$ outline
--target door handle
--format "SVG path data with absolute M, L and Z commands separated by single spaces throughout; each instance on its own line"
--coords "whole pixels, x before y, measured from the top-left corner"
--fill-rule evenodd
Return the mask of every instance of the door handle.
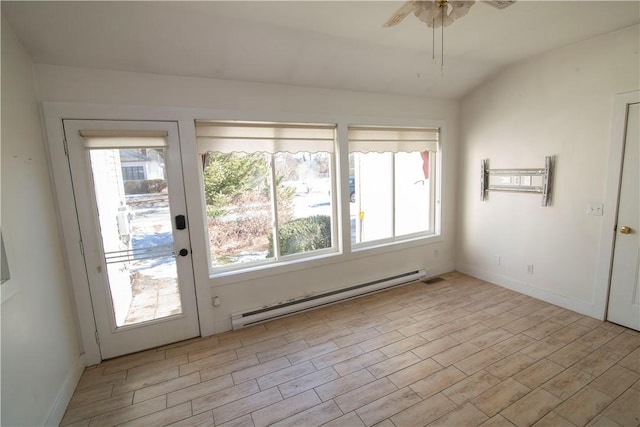
M 626 226 L 622 226 L 620 229 L 620 233 L 623 234 L 630 234 L 632 233 L 632 229 L 630 227 Z
M 188 249 L 184 248 L 182 248 L 181 250 L 180 248 L 179 255 L 182 256 L 183 256 L 183 257 L 188 255 L 189 253 Z

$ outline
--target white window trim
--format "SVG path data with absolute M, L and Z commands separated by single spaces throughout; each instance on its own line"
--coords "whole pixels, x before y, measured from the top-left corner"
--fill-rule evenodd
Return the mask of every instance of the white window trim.
M 195 120 L 194 125 L 196 136 L 197 151 L 199 158 L 207 152 L 220 153 L 229 153 L 240 152 L 251 153 L 255 152 L 266 153 L 270 155 L 269 165 L 271 206 L 274 223 L 272 227 L 275 255 L 271 258 L 243 263 L 226 265 L 213 265 L 211 247 L 207 245 L 210 275 L 216 275 L 227 272 L 239 272 L 256 268 L 268 268 L 293 261 L 311 259 L 316 257 L 340 252 L 340 242 L 338 238 L 338 200 L 336 194 L 336 148 L 337 142 L 336 125 L 331 123 L 305 123 L 257 121 Z M 281 225 L 278 220 L 277 204 L 275 200 L 277 190 L 274 184 L 276 180 L 275 160 L 274 155 L 280 152 L 321 152 L 330 154 L 330 182 L 332 199 L 331 228 L 331 247 L 302 253 L 281 255 L 278 240 Z M 206 207 L 204 188 L 204 170 L 201 170 L 202 194 L 202 204 Z M 207 225 L 205 231 L 208 240 L 210 235 Z
M 64 153 L 62 119 L 141 120 L 177 121 L 179 126 L 185 181 L 185 190 L 193 251 L 194 273 L 201 333 L 204 337 L 215 333 L 215 321 L 210 305 L 212 289 L 219 286 L 231 286 L 236 282 L 323 266 L 404 249 L 442 243 L 441 231 L 442 179 L 447 173 L 442 166 L 442 155 L 448 155 L 448 121 L 443 119 L 430 120 L 418 118 L 350 116 L 345 114 L 306 114 L 276 111 L 272 112 L 207 108 L 168 107 L 44 101 L 42 105 L 45 131 L 47 135 L 47 149 L 53 180 L 56 184 L 56 201 L 60 215 L 60 228 L 76 238 L 64 242 L 65 249 L 64 254 L 68 270 L 87 364 L 91 365 L 100 360 L 99 349 L 95 341 L 95 327 L 84 267 L 73 260 L 80 256 L 79 239 L 72 200 L 73 196 L 68 185 L 68 167 Z M 416 240 L 368 248 L 361 251 L 352 251 L 349 233 L 338 232 L 342 250 L 336 253 L 302 261 L 291 261 L 282 265 L 220 275 L 210 275 L 208 268 L 208 245 L 203 232 L 197 233 L 198 226 L 204 228 L 206 223 L 206 212 L 201 199 L 204 189 L 196 150 L 194 120 L 213 117 L 223 120 L 330 123 L 337 123 L 336 172 L 338 207 L 336 222 L 341 224 L 340 230 L 349 230 L 349 215 L 342 215 L 342 206 L 349 205 L 348 178 L 348 161 L 347 128 L 349 124 L 369 125 L 435 127 L 440 128 L 441 147 L 438 151 L 437 166 L 441 178 L 437 185 L 436 229 L 434 235 Z
M 418 130 L 416 125 L 403 127 L 397 126 L 370 126 L 351 123 L 348 127 L 348 153 L 390 152 L 394 154 L 401 151 L 424 151 L 424 149 L 436 155 L 433 161 L 436 179 L 430 182 L 433 199 L 429 206 L 431 210 L 429 230 L 397 236 L 394 229 L 392 237 L 385 238 L 362 242 L 354 244 L 352 250 L 354 252 L 366 251 L 371 248 L 388 247 L 412 241 L 426 239 L 436 236 L 440 236 L 441 230 L 441 187 L 443 174 L 441 169 L 442 163 L 442 127 L 425 126 Z M 376 140 L 375 136 L 368 135 L 368 130 L 396 133 L 405 137 L 408 141 Z M 414 132 L 419 134 L 420 143 L 410 139 L 415 138 Z M 395 157 L 391 166 L 393 175 L 395 176 Z M 392 186 L 392 195 L 395 203 L 395 186 Z M 355 143 L 349 135 L 350 129 L 355 137 Z M 394 208 L 392 224 L 395 223 L 395 210 Z M 386 149 L 385 145 L 390 146 L 392 150 Z M 370 148 L 367 143 L 371 143 Z

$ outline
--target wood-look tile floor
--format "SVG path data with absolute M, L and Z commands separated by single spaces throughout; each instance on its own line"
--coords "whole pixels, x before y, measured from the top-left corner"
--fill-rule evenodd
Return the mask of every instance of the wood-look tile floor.
M 531 426 L 640 426 L 640 333 L 588 317 L 456 272 L 441 276 L 446 280 L 430 285 L 421 282 L 233 332 L 188 341 L 111 360 L 85 370 L 66 412 L 61 425 L 86 426 L 136 425 L 141 426 L 319 426 Z

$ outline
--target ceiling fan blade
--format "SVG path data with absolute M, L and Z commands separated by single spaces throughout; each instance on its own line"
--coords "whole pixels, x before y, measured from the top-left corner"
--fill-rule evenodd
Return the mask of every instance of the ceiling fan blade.
M 390 27 L 396 25 L 402 21 L 405 17 L 413 11 L 413 3 L 416 1 L 408 1 L 396 11 L 393 16 L 386 21 L 383 25 L 383 27 Z

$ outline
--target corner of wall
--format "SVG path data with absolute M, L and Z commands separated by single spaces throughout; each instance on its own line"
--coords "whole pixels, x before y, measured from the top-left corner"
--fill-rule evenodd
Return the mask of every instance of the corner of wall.
M 62 415 L 84 366 L 78 343 L 68 290 L 68 278 L 60 251 L 61 241 L 56 225 L 57 217 L 42 132 L 38 127 L 41 119 L 33 74 L 33 62 L 6 20 L 2 17 L 2 178 L 2 205 L 3 235 L 11 270 L 11 281 L 2 285 L 15 287 L 17 291 L 2 303 L 2 390 L 2 425 L 40 425 L 46 421 L 56 425 Z
M 84 354 L 81 354 L 70 368 L 47 417 L 44 426 L 59 426 L 61 422 L 75 390 L 80 380 L 85 368 L 86 363 Z
M 625 29 L 557 49 L 509 66 L 473 90 L 461 100 L 458 212 L 456 246 L 457 269 L 468 274 L 593 317 L 602 318 L 602 286 L 597 267 L 602 245 L 601 230 L 607 225 L 602 216 L 587 215 L 586 206 L 590 203 L 604 203 L 604 212 L 616 210 L 616 205 L 604 197 L 613 102 L 615 94 L 638 89 L 640 85 L 638 24 Z M 494 168 L 527 168 L 539 166 L 546 155 L 557 155 L 553 206 L 541 208 L 536 196 L 517 193 L 491 193 L 488 201 L 480 202 L 479 159 L 490 158 Z M 535 265 L 535 274 L 528 270 L 528 265 Z

